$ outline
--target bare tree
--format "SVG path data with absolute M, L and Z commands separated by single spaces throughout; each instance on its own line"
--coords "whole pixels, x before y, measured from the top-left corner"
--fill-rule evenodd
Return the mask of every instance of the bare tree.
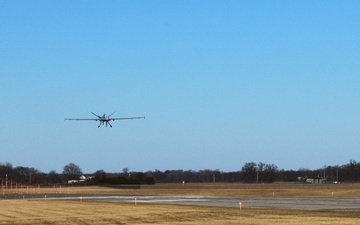
M 264 168 L 264 181 L 266 182 L 270 182 L 270 183 L 274 182 L 276 178 L 276 174 L 278 170 L 278 167 L 276 165 L 272 164 L 266 164 Z
M 57 183 L 61 183 L 62 179 L 61 180 L 61 175 L 56 172 L 55 170 L 51 170 L 47 175 L 47 178 L 46 179 L 48 183 L 53 183 L 53 184 Z
M 0 177 L 3 178 L 6 176 L 8 176 L 12 175 L 13 171 L 13 167 L 12 164 L 7 162 L 8 163 L 3 164 L 5 163 L 0 163 Z
M 69 164 L 64 166 L 63 173 L 68 180 L 75 179 L 79 179 L 79 178 L 82 174 L 82 172 L 79 166 L 73 163 L 69 163 Z
M 129 176 L 129 168 L 123 168 L 122 171 L 124 176 L 127 177 Z
M 106 178 L 106 172 L 105 171 L 101 169 L 102 170 L 97 170 L 94 174 L 95 177 L 99 179 L 103 179 Z
M 245 182 L 256 182 L 257 168 L 257 164 L 253 162 L 249 162 L 251 163 L 245 163 L 243 167 L 242 168 L 241 173 L 242 171 L 242 177 Z
M 257 166 L 257 183 L 262 182 L 260 183 L 264 182 L 264 178 L 263 174 L 264 176 L 263 172 L 266 165 L 265 163 L 259 162 Z

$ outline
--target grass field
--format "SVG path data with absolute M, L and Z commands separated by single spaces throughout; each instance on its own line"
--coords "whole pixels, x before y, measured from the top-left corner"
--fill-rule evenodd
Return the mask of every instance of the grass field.
M 128 224 L 187 224 L 191 225 L 200 224 L 275 224 L 279 225 L 286 224 L 358 224 L 360 220 L 360 212 L 330 211 L 310 211 L 267 209 L 248 209 L 194 206 L 165 205 L 151 204 L 112 203 L 96 202 L 33 200 L 25 197 L 17 200 L 1 200 L 0 224 Z M 104 194 L 135 195 L 213 195 L 238 196 L 251 195 L 269 196 L 275 193 L 280 196 L 329 196 L 332 192 L 339 196 L 360 196 L 360 184 L 318 185 L 278 184 L 255 185 L 233 184 L 158 184 L 150 186 L 144 186 L 140 189 L 126 189 L 95 187 L 62 188 L 61 192 L 65 194 Z M 41 194 L 57 192 L 59 188 L 39 188 Z

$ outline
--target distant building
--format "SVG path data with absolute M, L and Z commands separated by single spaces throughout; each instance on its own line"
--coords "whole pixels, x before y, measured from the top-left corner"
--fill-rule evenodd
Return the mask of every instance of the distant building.
M 85 181 L 93 178 L 93 176 L 91 176 L 87 177 L 83 175 L 79 177 L 79 180 L 68 180 L 68 184 L 75 184 L 80 182 L 84 182 Z
M 323 178 L 319 177 L 315 177 L 317 178 L 308 178 L 306 179 L 306 183 L 315 184 L 322 184 L 323 182 Z

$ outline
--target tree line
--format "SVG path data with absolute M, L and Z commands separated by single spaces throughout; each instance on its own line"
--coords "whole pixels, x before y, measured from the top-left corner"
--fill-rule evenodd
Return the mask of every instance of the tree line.
M 304 181 L 308 178 L 321 178 L 327 181 L 356 182 L 360 182 L 360 163 L 350 159 L 349 163 L 339 166 L 325 166 L 321 168 L 313 170 L 301 168 L 297 170 L 289 170 L 279 169 L 276 165 L 259 162 L 260 163 L 251 162 L 245 163 L 238 171 L 228 172 L 223 172 L 219 170 L 206 169 L 197 171 L 193 170 L 168 170 L 162 171 L 158 170 L 142 172 L 135 172 L 125 168 L 120 172 L 107 172 L 103 170 L 98 170 L 91 174 L 84 174 L 79 166 L 73 163 L 70 163 L 64 166 L 62 173 L 58 173 L 53 170 L 48 173 L 44 173 L 34 168 L 19 166 L 15 167 L 10 163 L 0 163 L 0 179 L 3 185 L 5 179 L 14 182 L 24 184 L 49 184 L 47 185 L 68 183 L 69 180 L 79 180 L 82 175 L 90 179 L 86 181 L 90 184 L 116 184 L 167 183 L 179 183 L 183 182 L 197 183 L 206 182 L 206 183 L 219 182 L 265 183 L 280 182 L 300 182 Z

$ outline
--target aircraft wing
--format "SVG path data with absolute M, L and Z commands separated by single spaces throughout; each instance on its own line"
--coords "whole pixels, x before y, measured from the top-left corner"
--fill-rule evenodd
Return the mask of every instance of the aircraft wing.
M 63 120 L 86 120 L 90 121 L 89 120 L 97 121 L 100 119 L 94 118 L 90 119 L 82 118 L 66 118 Z
M 145 119 L 145 117 L 126 117 L 124 118 L 111 118 L 109 119 L 113 121 L 116 120 L 122 120 L 137 119 Z

